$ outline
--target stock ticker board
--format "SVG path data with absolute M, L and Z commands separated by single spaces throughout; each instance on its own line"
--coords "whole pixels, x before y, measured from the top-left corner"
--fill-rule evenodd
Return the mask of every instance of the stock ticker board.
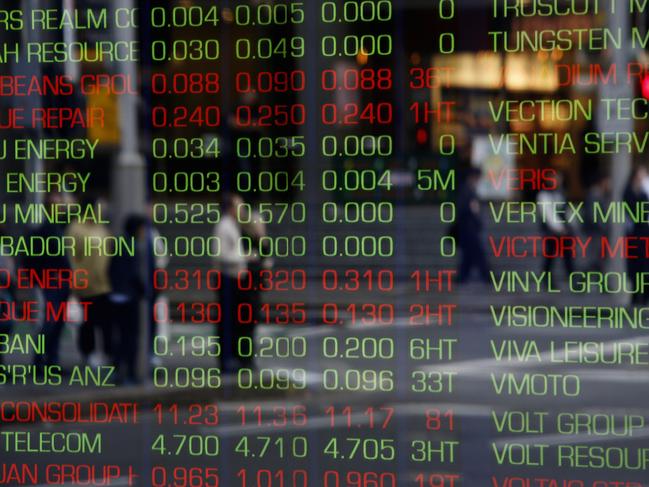
M 0 485 L 196 487 L 649 487 L 649 2 L 645 0 L 7 0 L 0 3 Z

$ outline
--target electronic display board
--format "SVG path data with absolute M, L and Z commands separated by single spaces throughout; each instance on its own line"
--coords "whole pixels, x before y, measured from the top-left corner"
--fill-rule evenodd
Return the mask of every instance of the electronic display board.
M 0 3 L 0 485 L 200 487 L 649 487 L 649 4 L 648 0 L 7 0 Z

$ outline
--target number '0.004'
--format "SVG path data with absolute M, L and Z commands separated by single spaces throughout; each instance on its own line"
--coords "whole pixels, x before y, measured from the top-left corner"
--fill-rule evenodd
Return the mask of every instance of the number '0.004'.
M 205 25 L 217 26 L 220 21 L 218 13 L 218 8 L 215 6 L 208 7 L 196 6 L 184 7 L 178 6 L 170 9 L 166 7 L 155 7 L 151 9 L 150 21 L 153 28 L 186 27 L 201 27 Z

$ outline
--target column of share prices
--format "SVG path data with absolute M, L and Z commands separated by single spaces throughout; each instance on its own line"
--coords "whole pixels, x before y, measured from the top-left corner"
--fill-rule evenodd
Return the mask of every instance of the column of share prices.
M 453 392 L 454 374 L 426 369 L 430 363 L 451 361 L 457 339 L 430 337 L 430 330 L 452 327 L 454 306 L 444 299 L 452 289 L 455 240 L 449 236 L 430 243 L 445 264 L 441 271 L 416 262 L 410 269 L 403 228 L 413 222 L 398 222 L 400 191 L 394 179 L 402 173 L 397 145 L 398 123 L 429 124 L 453 118 L 451 103 L 440 101 L 409 107 L 395 105 L 409 89 L 424 98 L 439 80 L 422 67 L 396 74 L 394 39 L 396 13 L 392 0 L 335 1 L 232 2 L 229 6 L 154 7 L 150 15 L 154 30 L 178 26 L 173 39 L 153 40 L 150 50 L 155 67 L 151 76 L 154 173 L 152 183 L 156 224 L 176 227 L 158 240 L 173 264 L 155 274 L 154 287 L 179 297 L 156 307 L 156 320 L 200 325 L 202 336 L 157 337 L 153 352 L 166 362 L 180 353 L 187 361 L 186 367 L 156 367 L 153 382 L 159 388 L 207 388 L 248 392 L 253 399 L 236 407 L 194 408 L 200 433 L 189 436 L 186 445 L 196 442 L 198 455 L 228 459 L 213 473 L 230 486 L 412 486 L 453 487 L 460 476 L 454 469 L 458 448 L 453 410 L 436 407 L 435 398 Z M 454 170 L 444 177 L 435 169 L 423 169 L 416 172 L 417 192 L 454 191 Z M 176 437 L 159 435 L 151 448 L 163 461 L 177 455 L 179 465 L 187 466 L 187 452 Z M 159 424 L 186 425 L 186 408 L 159 404 L 156 411 Z M 455 19 L 455 2 L 446 0 L 429 7 L 440 21 Z M 454 221 L 455 206 L 449 202 L 430 216 L 445 225 Z M 400 411 L 396 394 L 414 395 L 418 403 L 417 411 Z M 455 154 L 455 136 L 442 133 L 438 144 L 449 158 Z M 439 53 L 454 53 L 454 33 L 439 35 Z M 158 486 L 174 476 L 172 468 L 156 467 L 151 478 Z M 415 303 L 397 298 L 399 286 L 417 287 Z M 219 423 L 226 417 L 239 428 L 235 434 L 219 434 Z M 289 399 L 270 403 L 265 398 L 269 391 Z M 306 401 L 307 393 L 322 395 L 317 401 Z M 406 324 L 409 332 L 396 332 L 398 323 Z M 416 435 L 398 434 L 405 426 Z
M 217 2 L 198 2 L 190 6 L 177 6 L 177 2 L 153 2 L 144 19 L 152 31 L 148 46 L 152 68 L 148 74 L 150 110 L 146 115 L 152 134 L 150 152 L 154 163 L 150 182 L 153 203 L 152 214 L 154 224 L 169 230 L 156 237 L 153 247 L 156 257 L 168 262 L 166 266 L 156 266 L 152 284 L 154 294 L 166 295 L 168 299 L 155 302 L 152 321 L 158 326 L 166 322 L 181 332 L 155 336 L 153 340 L 153 386 L 162 390 L 187 392 L 190 398 L 193 390 L 223 391 L 225 377 L 221 365 L 223 343 L 217 331 L 225 319 L 221 303 L 215 298 L 223 289 L 223 272 L 215 264 L 222 251 L 223 243 L 213 230 L 227 215 L 221 204 L 225 169 L 230 162 L 225 156 L 229 145 L 227 102 L 229 73 L 224 60 L 229 58 L 225 21 L 226 13 Z M 220 406 L 216 404 L 176 402 L 172 400 L 153 404 L 155 430 L 143 447 L 152 460 L 149 468 L 142 471 L 143 485 L 216 487 L 226 485 L 238 485 L 221 466 L 233 455 L 228 443 L 222 439 L 217 428 L 222 422 Z

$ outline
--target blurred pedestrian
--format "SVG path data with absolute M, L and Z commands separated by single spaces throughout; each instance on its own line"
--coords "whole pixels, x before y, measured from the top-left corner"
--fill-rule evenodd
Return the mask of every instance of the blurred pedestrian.
M 244 300 L 244 294 L 240 289 L 238 283 L 238 276 L 247 269 L 247 262 L 242 244 L 242 229 L 238 219 L 239 208 L 244 202 L 239 195 L 228 193 L 222 196 L 221 205 L 222 215 L 214 230 L 214 235 L 220 242 L 220 251 L 214 261 L 215 267 L 221 271 L 221 286 L 218 295 L 221 311 L 221 323 L 217 327 L 217 334 L 220 338 L 221 350 L 221 369 L 223 373 L 231 373 L 236 371 L 242 366 L 238 349 L 238 338 L 244 332 L 243 328 L 251 325 L 242 324 L 240 318 L 242 313 L 246 312 L 240 307 Z
M 586 212 L 583 227 L 586 236 L 592 238 L 592 243 L 590 247 L 588 271 L 603 271 L 603 262 L 599 253 L 599 245 L 595 245 L 595 242 L 601 242 L 602 237 L 608 236 L 609 226 L 607 223 L 596 218 L 596 210 L 599 206 L 605 212 L 611 201 L 611 177 L 601 173 L 594 181 L 588 191 L 585 201 Z
M 136 383 L 138 379 L 136 369 L 140 331 L 140 303 L 145 294 L 145 282 L 141 271 L 147 239 L 147 220 L 144 216 L 131 215 L 126 220 L 124 228 L 124 237 L 130 240 L 134 237 L 136 244 L 136 255 L 120 254 L 111 259 L 109 271 L 111 288 L 110 302 L 112 307 L 113 327 L 113 338 L 115 347 L 114 364 L 118 372 L 120 382 L 126 384 Z
M 44 353 L 34 355 L 33 364 L 38 368 L 53 365 L 59 365 L 60 360 L 59 353 L 61 336 L 65 325 L 64 313 L 47 313 L 44 319 L 38 334 L 44 337 Z M 71 270 L 71 264 L 68 255 L 49 255 L 38 243 L 32 255 L 22 258 L 21 266 L 32 271 L 39 275 L 50 273 L 59 274 L 63 276 Z M 58 286 L 49 286 L 38 289 L 41 299 L 47 304 L 51 305 L 52 309 L 60 310 L 70 297 L 70 282 L 62 278 Z M 55 238 L 59 239 L 63 237 L 66 229 L 66 225 L 45 222 L 29 234 L 33 237 L 41 237 L 41 239 L 34 239 L 36 243 L 45 241 L 49 238 Z M 66 203 L 66 195 L 59 193 L 47 193 L 45 203 L 49 205 Z
M 15 263 L 13 257 L 6 255 L 0 255 L 0 335 L 12 335 L 14 324 L 10 308 L 16 302 L 15 287 L 14 283 L 15 277 Z M 0 365 L 4 364 L 4 354 L 0 351 Z M 7 233 L 4 228 L 0 227 L 0 236 L 5 236 Z
M 624 194 L 624 201 L 632 208 L 639 204 L 649 202 L 649 193 L 647 190 L 647 183 L 649 180 L 649 174 L 645 166 L 639 165 L 634 167 L 630 175 Z M 649 260 L 640 252 L 640 246 L 633 246 L 631 245 L 627 247 L 627 271 L 632 282 L 636 282 L 637 276 L 644 272 L 649 272 Z M 626 233 L 626 237 L 645 238 L 649 237 L 649 224 L 639 221 L 627 224 Z M 642 305 L 647 303 L 647 293 L 640 291 L 633 294 L 631 304 L 634 305 Z
M 543 263 L 543 271 L 547 272 L 551 272 L 553 262 L 557 259 L 550 257 L 559 253 L 558 244 L 557 240 L 561 237 L 572 236 L 575 232 L 566 221 L 567 219 L 568 204 L 566 195 L 564 191 L 564 178 L 562 173 L 556 172 L 556 188 L 551 190 L 543 189 L 537 195 L 537 206 L 540 214 L 541 230 L 544 237 L 554 237 L 547 239 L 547 253 Z M 567 277 L 573 272 L 574 268 L 573 256 L 567 251 L 561 256 Z
M 481 176 L 481 170 L 477 168 L 470 168 L 466 180 L 458 198 L 457 207 L 457 218 L 451 230 L 451 234 L 457 239 L 457 243 L 460 249 L 460 260 L 458 272 L 458 283 L 462 284 L 468 281 L 474 268 L 477 269 L 480 279 L 485 284 L 489 282 L 489 267 L 483 243 L 483 225 L 481 211 L 481 202 L 477 193 L 477 189 Z
M 155 224 L 154 205 L 150 205 L 149 210 L 149 218 L 145 219 L 146 226 L 144 240 L 143 257 L 146 267 L 146 271 L 144 276 L 144 297 L 148 311 L 149 362 L 152 368 L 162 365 L 160 358 L 154 354 L 154 341 L 156 336 L 160 333 L 161 323 L 156 322 L 155 308 L 157 303 L 163 298 L 163 293 L 153 285 L 156 271 L 166 269 L 169 263 L 169 258 L 165 251 L 163 242 L 160 238 L 160 233 Z
M 246 270 L 251 279 L 246 281 L 246 289 L 242 293 L 242 301 L 253 313 L 253 323 L 245 325 L 239 327 L 240 331 L 235 333 L 237 344 L 244 338 L 248 338 L 250 346 L 246 350 L 249 355 L 244 357 L 238 356 L 243 367 L 254 369 L 254 350 L 255 337 L 254 333 L 256 321 L 259 321 L 259 316 L 262 305 L 263 271 L 272 268 L 272 260 L 269 256 L 269 250 L 263 240 L 266 235 L 266 226 L 261 215 L 254 210 L 248 214 L 241 212 L 245 223 L 241 224 L 243 240 L 243 251 L 248 257 L 246 261 Z
M 101 250 L 93 249 L 89 252 L 85 253 L 84 242 L 91 238 L 98 239 L 105 241 L 110 235 L 108 228 L 105 224 L 88 221 L 72 223 L 68 228 L 66 234 L 74 239 L 74 251 L 70 258 L 71 263 L 74 270 L 84 270 L 87 274 L 88 284 L 85 289 L 76 290 L 75 294 L 82 300 L 89 303 L 86 320 L 82 323 L 79 329 L 78 344 L 84 363 L 88 363 L 96 347 L 96 330 L 101 331 L 103 352 L 108 361 L 114 359 L 111 329 L 112 319 L 111 321 L 112 310 L 110 302 L 111 287 L 109 273 L 110 257 Z M 96 199 L 86 198 L 82 203 L 82 207 L 89 205 L 97 207 L 98 203 Z

